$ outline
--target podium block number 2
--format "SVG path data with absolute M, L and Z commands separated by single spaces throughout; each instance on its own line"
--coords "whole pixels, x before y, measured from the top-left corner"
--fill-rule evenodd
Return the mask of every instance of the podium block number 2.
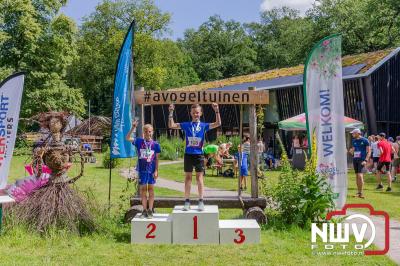
M 242 244 L 245 240 L 246 238 L 242 229 L 236 229 L 235 232 L 237 234 L 238 238 L 234 239 L 234 243 L 238 244 Z
M 150 229 L 148 233 L 146 235 L 146 239 L 154 239 L 156 236 L 152 233 L 154 233 L 156 229 L 156 225 L 154 223 L 150 223 L 149 225 L 148 223 L 147 229 Z

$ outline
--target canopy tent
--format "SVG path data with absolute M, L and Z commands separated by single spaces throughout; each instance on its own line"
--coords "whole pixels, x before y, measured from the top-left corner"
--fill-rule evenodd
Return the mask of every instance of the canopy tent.
M 302 114 L 295 116 L 279 122 L 278 125 L 280 129 L 288 131 L 306 131 L 306 120 L 305 113 L 302 113 Z M 356 128 L 363 129 L 364 127 L 363 123 L 357 120 L 348 117 L 344 117 L 344 121 L 346 130 L 352 130 Z

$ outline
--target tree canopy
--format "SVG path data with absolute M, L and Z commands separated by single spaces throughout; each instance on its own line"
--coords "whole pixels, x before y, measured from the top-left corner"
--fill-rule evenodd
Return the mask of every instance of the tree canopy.
M 150 90 L 160 90 L 252 73 L 263 70 L 297 65 L 304 62 L 314 43 L 328 35 L 341 32 L 343 39 L 343 51 L 346 55 L 400 46 L 400 0 L 319 0 L 304 16 L 297 10 L 286 7 L 260 12 L 260 22 L 243 24 L 233 20 L 225 21 L 218 15 L 212 16 L 196 29 L 188 29 L 181 40 L 169 40 L 171 14 L 162 11 L 153 0 L 102 0 L 91 14 L 84 18 L 79 28 L 72 19 L 60 12 L 61 7 L 67 4 L 67 0 L 0 0 L 0 80 L 17 71 L 25 71 L 27 76 L 21 116 L 31 116 L 41 111 L 54 110 L 66 110 L 80 116 L 85 116 L 85 102 L 92 100 L 92 113 L 111 116 L 113 87 L 117 57 L 125 35 L 132 20 L 136 21 L 134 48 L 134 65 L 135 85 Z

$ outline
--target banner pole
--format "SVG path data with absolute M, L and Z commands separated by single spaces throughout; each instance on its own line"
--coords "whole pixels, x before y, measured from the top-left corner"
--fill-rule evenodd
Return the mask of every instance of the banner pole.
M 3 205 L 1 202 L 0 204 L 0 236 L 2 233 L 2 226 L 3 214 L 3 210 L 2 207 L 3 209 Z
M 109 182 L 108 199 L 108 209 L 110 213 L 111 205 L 111 188 L 112 172 L 112 160 L 111 155 L 110 153 L 109 168 Z

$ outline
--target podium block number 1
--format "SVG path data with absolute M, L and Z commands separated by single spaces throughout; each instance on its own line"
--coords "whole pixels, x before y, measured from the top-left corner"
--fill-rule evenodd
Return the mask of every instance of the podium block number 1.
M 146 235 L 146 239 L 153 239 L 157 236 L 153 235 L 151 235 L 155 232 L 156 228 L 156 225 L 154 223 L 150 223 L 149 225 L 148 223 L 147 229 L 150 229 L 148 233 Z
M 198 240 L 198 216 L 194 216 L 193 219 L 193 224 L 194 228 L 193 233 L 193 238 L 194 240 Z

